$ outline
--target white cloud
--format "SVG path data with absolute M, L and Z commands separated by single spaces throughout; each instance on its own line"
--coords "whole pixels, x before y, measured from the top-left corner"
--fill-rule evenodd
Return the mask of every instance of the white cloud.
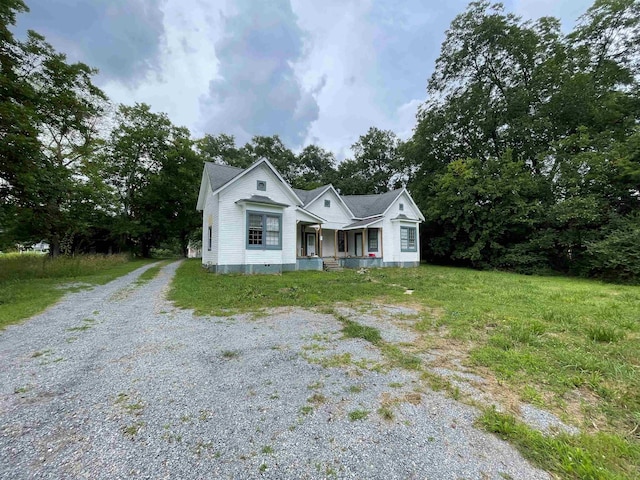
M 188 126 L 195 134 L 202 134 L 197 128 L 200 111 L 200 97 L 207 92 L 210 80 L 217 77 L 218 64 L 213 46 L 220 32 L 220 13 L 213 10 L 207 5 L 197 0 L 184 0 L 179 3 L 175 2 L 167 2 L 164 6 L 164 28 L 165 32 L 160 55 L 160 67 L 158 72 L 149 72 L 144 80 L 133 86 L 116 80 L 107 81 L 102 86 L 114 102 L 130 104 L 137 102 L 150 104 L 154 111 L 167 113 L 174 124 Z

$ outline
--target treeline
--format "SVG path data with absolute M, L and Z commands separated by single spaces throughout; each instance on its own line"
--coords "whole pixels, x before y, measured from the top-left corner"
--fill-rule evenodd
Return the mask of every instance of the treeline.
M 452 22 L 428 86 L 428 100 L 420 107 L 413 137 L 403 142 L 392 132 L 371 127 L 352 147 L 353 157 L 338 163 L 333 153 L 313 144 L 294 154 L 277 136 L 257 136 L 241 147 L 232 136 L 221 134 L 194 140 L 187 129 L 173 126 L 166 115 L 153 113 L 147 105 L 121 106 L 114 112 L 105 95 L 90 82 L 95 71 L 83 64 L 70 64 L 34 32 L 25 43 L 15 40 L 7 28 L 25 7 L 21 0 L 10 0 L 0 7 L 2 46 L 0 53 L 2 92 L 0 125 L 2 165 L 0 171 L 2 242 L 47 238 L 53 251 L 130 250 L 147 256 L 152 248 L 165 247 L 184 251 L 190 238 L 199 239 L 200 217 L 194 209 L 204 160 L 244 167 L 263 157 L 269 159 L 295 188 L 313 188 L 330 182 L 344 194 L 378 193 L 407 185 L 427 218 L 422 231 L 422 258 L 434 262 L 533 273 L 551 271 L 629 281 L 640 280 L 640 91 L 639 87 L 640 5 L 634 0 L 596 0 L 571 33 L 563 34 L 558 19 L 547 17 L 532 22 L 504 12 L 502 5 L 475 1 Z
M 410 142 L 411 163 L 418 168 L 410 184 L 428 219 L 424 231 L 423 257 L 433 261 L 528 272 L 554 270 L 579 275 L 638 281 L 640 277 L 640 97 L 639 93 L 640 3 L 633 0 L 596 0 L 571 33 L 563 34 L 558 19 L 547 17 L 527 22 L 487 2 L 474 2 L 452 22 L 428 86 L 429 100 L 421 107 L 415 132 Z

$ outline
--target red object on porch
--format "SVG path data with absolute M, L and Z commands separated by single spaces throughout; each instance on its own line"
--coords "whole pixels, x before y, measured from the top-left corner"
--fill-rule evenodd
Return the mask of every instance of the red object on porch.
M 374 253 L 369 253 L 368 257 L 369 256 L 370 257 L 374 257 L 377 255 Z

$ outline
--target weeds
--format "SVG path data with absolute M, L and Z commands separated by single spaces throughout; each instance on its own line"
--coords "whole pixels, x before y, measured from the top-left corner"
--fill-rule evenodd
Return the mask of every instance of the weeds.
M 361 409 L 357 409 L 352 411 L 348 414 L 350 420 L 353 421 L 363 420 L 367 418 L 370 412 L 367 410 Z

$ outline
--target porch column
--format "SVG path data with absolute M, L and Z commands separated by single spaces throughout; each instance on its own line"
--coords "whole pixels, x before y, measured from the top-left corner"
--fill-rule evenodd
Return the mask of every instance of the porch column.
M 337 253 L 338 233 L 338 229 L 334 230 L 334 259 L 337 259 Z
M 318 248 L 318 255 L 321 259 L 322 257 L 322 227 L 320 223 L 319 227 L 318 240 L 319 247 Z
M 365 239 L 365 233 L 366 229 L 362 229 L 361 242 L 362 250 L 361 248 L 362 256 L 363 257 L 365 257 L 364 251 Z
M 380 255 L 383 259 L 384 256 L 383 251 L 383 231 L 381 227 L 379 230 L 379 245 Z

